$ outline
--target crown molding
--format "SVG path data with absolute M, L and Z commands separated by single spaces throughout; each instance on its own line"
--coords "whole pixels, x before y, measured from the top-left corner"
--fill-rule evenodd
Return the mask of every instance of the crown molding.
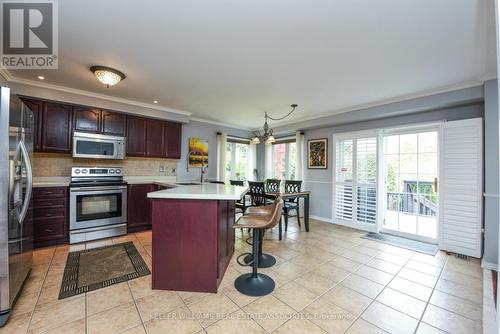
M 497 77 L 498 77 L 496 72 L 490 72 L 488 73 L 487 73 L 483 76 L 481 77 L 481 81 L 484 83 L 486 81 L 497 79 Z
M 159 106 L 155 104 L 146 103 L 128 99 L 116 97 L 111 96 L 103 94 L 95 93 L 79 89 L 70 88 L 58 85 L 46 83 L 39 82 L 31 80 L 17 78 L 12 76 L 8 81 L 9 82 L 24 85 L 42 88 L 78 95 L 94 98 L 105 100 L 113 102 L 120 103 L 162 111 L 188 116 L 192 115 L 192 113 L 186 111 L 170 108 Z
M 444 93 L 447 93 L 455 91 L 484 85 L 483 76 L 481 79 L 468 81 L 457 84 L 440 87 L 435 89 L 427 90 L 412 94 L 402 95 L 394 98 L 384 99 L 373 102 L 351 106 L 346 108 L 336 109 L 338 110 L 312 116 L 284 122 L 277 122 L 272 124 L 271 128 L 276 128 L 296 124 L 302 122 L 311 121 L 317 119 L 359 110 L 378 107 L 388 104 L 402 102 L 414 99 L 416 99 Z
M 248 131 L 252 131 L 252 128 L 248 127 L 243 127 L 238 125 L 227 123 L 211 120 L 206 119 L 197 117 L 190 117 L 190 120 L 193 121 L 215 125 L 227 127 L 236 129 L 241 130 Z

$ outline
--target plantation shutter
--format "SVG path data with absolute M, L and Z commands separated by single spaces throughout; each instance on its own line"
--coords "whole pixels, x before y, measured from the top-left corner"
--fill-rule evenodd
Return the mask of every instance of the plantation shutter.
M 482 203 L 483 181 L 483 149 L 482 118 L 466 120 L 448 122 L 443 125 L 441 179 L 440 186 L 441 195 L 440 218 L 441 225 L 440 238 L 440 249 L 479 258 L 482 252 Z

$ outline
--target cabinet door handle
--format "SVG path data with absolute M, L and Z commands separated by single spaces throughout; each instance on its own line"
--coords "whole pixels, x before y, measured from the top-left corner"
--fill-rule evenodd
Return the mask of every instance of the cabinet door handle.
M 48 232 L 49 232 L 49 233 L 54 231 L 51 229 L 46 229 L 43 231 Z

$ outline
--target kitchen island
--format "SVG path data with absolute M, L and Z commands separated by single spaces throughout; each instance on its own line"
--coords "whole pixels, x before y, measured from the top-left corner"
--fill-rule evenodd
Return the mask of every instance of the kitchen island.
M 152 215 L 152 288 L 156 289 L 199 292 L 211 292 L 216 293 L 234 251 L 234 232 L 233 228 L 235 213 L 235 201 L 240 200 L 247 191 L 247 187 L 242 187 L 209 183 L 193 185 L 179 185 L 168 189 L 148 193 L 148 197 L 151 201 Z

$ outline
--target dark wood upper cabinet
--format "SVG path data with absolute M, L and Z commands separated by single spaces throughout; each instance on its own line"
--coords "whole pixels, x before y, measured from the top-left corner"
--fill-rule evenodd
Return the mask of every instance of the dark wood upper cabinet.
M 106 135 L 125 136 L 125 132 L 126 116 L 122 114 L 117 113 L 103 110 L 101 118 L 101 132 Z
M 71 120 L 73 107 L 69 105 L 47 102 L 45 102 L 42 117 L 42 127 L 41 150 L 49 152 L 71 152 L 71 144 L 72 124 Z
M 131 156 L 180 159 L 181 153 L 182 124 L 173 122 L 144 118 L 137 116 L 128 116 L 119 112 L 104 110 L 97 108 L 44 101 L 26 97 L 20 97 L 34 115 L 34 151 L 51 152 L 61 152 L 70 153 L 72 145 L 72 132 L 84 132 L 126 137 L 126 155 Z
M 127 116 L 127 128 L 126 135 L 127 139 L 126 148 L 126 156 L 146 156 L 146 137 L 147 123 L 147 119 L 138 117 Z
M 182 125 L 179 123 L 169 122 L 165 122 L 164 124 L 165 138 L 166 142 L 165 143 L 165 155 L 167 158 L 178 159 L 181 157 L 181 147 Z
M 159 120 L 147 119 L 146 144 L 146 156 L 151 157 L 156 157 L 160 158 L 164 157 L 165 150 L 164 145 L 165 140 L 164 139 L 165 135 L 164 130 L 164 122 Z
M 74 131 L 83 132 L 98 133 L 100 129 L 100 125 L 101 111 L 100 109 L 85 107 L 74 107 L 74 112 L 73 116 L 74 122 Z
M 34 123 L 33 144 L 33 148 L 36 152 L 41 150 L 41 142 L 42 126 L 41 122 L 42 118 L 43 106 L 43 101 L 26 99 L 22 99 L 28 108 L 33 112 L 34 118 Z

